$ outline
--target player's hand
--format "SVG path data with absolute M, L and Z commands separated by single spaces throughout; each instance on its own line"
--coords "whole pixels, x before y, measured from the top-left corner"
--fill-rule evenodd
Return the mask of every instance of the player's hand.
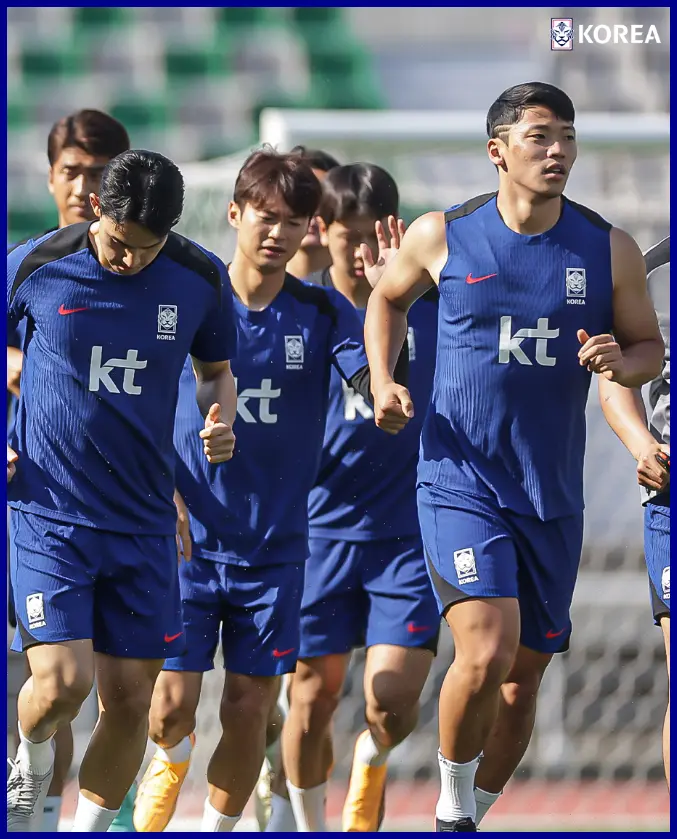
M 625 366 L 622 351 L 620 346 L 611 334 L 603 334 L 590 337 L 585 330 L 581 329 L 577 332 L 578 339 L 582 346 L 578 354 L 580 366 L 586 366 L 589 371 L 604 376 L 607 380 L 617 382 L 621 385 Z
M 9 483 L 15 475 L 16 469 L 16 463 L 18 459 L 17 453 L 7 444 L 7 482 Z
M 187 563 L 192 559 L 192 546 L 189 523 L 189 514 L 185 503 L 182 497 L 176 489 L 174 495 L 174 501 L 177 512 L 176 537 L 178 559 L 180 564 L 182 557 Z
M 375 229 L 378 246 L 378 254 L 375 262 L 370 246 L 364 243 L 359 246 L 364 266 L 365 277 L 373 288 L 377 285 L 387 266 L 397 253 L 405 230 L 405 225 L 403 219 L 397 219 L 393 216 L 388 216 L 388 225 L 390 236 L 390 244 L 383 226 L 380 220 L 375 223 Z
M 7 349 L 7 390 L 11 392 L 14 396 L 18 398 L 20 394 L 20 383 L 23 361 L 23 352 L 17 348 L 8 346 Z
M 234 451 L 235 437 L 230 425 L 221 421 L 221 406 L 216 402 L 211 407 L 205 421 L 205 427 L 199 434 L 204 444 L 204 452 L 209 463 L 218 463 L 225 462 L 231 459 Z
M 374 395 L 374 404 L 375 422 L 378 427 L 387 433 L 394 435 L 403 429 L 414 415 L 414 406 L 409 391 L 404 386 L 391 382 L 378 390 Z
M 637 458 L 637 475 L 639 484 L 648 489 L 662 491 L 669 485 L 670 479 L 669 471 L 659 458 L 667 456 L 668 462 L 670 457 L 670 447 L 653 441 L 642 448 Z

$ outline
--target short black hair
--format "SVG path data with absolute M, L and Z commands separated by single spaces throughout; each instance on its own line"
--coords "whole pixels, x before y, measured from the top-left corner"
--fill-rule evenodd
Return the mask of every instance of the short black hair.
M 318 214 L 327 226 L 336 221 L 342 221 L 354 216 L 364 216 L 379 220 L 391 215 L 395 216 L 399 215 L 399 192 L 395 181 L 387 171 L 377 165 L 364 163 L 356 163 L 334 168 L 327 175 L 322 184 L 323 193 Z
M 277 152 L 272 146 L 266 145 L 251 154 L 244 163 L 237 176 L 234 188 L 233 200 L 242 210 L 247 203 L 259 210 L 264 208 L 278 197 L 282 198 L 295 216 L 302 218 L 312 218 L 316 214 L 320 199 L 322 188 L 309 163 L 298 154 Z
M 124 126 L 110 115 L 95 109 L 83 109 L 60 119 L 53 126 L 48 136 L 47 151 L 50 167 L 56 163 L 64 149 L 76 147 L 93 156 L 113 158 L 130 148 L 130 139 Z
M 184 181 L 181 172 L 173 162 L 159 153 L 142 150 L 129 150 L 113 158 L 105 167 L 102 175 L 99 199 L 102 215 L 112 219 L 117 226 L 130 221 L 145 227 L 157 236 L 164 237 L 179 222 L 183 208 L 184 192 Z
M 486 128 L 488 137 L 493 138 L 498 137 L 500 127 L 512 125 L 520 121 L 525 110 L 531 107 L 540 106 L 548 108 L 560 119 L 573 123 L 575 119 L 575 111 L 573 103 L 566 93 L 553 85 L 542 82 L 531 82 L 516 85 L 504 91 L 490 107 L 487 116 Z
M 326 173 L 339 166 L 339 162 L 330 154 L 320 149 L 309 149 L 302 145 L 297 145 L 289 153 L 299 155 L 303 160 L 309 164 L 312 169 L 321 171 Z

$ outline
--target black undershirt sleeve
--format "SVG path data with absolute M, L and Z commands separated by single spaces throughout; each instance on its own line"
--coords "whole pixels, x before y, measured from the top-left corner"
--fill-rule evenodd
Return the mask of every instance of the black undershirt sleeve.
M 369 366 L 367 365 L 354 374 L 347 382 L 355 392 L 360 394 L 369 405 L 373 407 L 373 399 L 370 386 L 371 384 L 371 379 Z M 407 387 L 409 379 L 409 350 L 408 341 L 405 339 L 404 343 L 395 366 L 394 375 L 394 380 L 399 384 Z

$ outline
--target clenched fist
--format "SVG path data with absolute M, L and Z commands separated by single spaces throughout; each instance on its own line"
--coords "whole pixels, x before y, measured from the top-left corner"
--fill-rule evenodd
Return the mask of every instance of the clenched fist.
M 235 437 L 231 426 L 221 420 L 221 406 L 216 402 L 211 407 L 205 420 L 205 426 L 199 435 L 204 444 L 204 452 L 209 463 L 218 463 L 225 462 L 231 459 L 234 451 Z
M 394 435 L 403 429 L 414 414 L 414 406 L 408 389 L 392 381 L 374 393 L 374 411 L 376 425 L 387 433 Z
M 577 332 L 578 339 L 582 346 L 578 354 L 580 365 L 586 367 L 591 372 L 603 375 L 607 380 L 622 383 L 624 368 L 624 361 L 622 351 L 620 346 L 611 334 L 603 334 L 590 337 L 585 330 L 581 329 Z

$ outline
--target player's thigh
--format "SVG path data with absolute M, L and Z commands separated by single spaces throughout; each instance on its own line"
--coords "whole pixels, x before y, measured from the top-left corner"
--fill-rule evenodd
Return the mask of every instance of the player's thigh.
M 36 644 L 92 639 L 94 632 L 94 587 L 99 557 L 90 555 L 88 550 L 92 529 L 58 522 L 30 513 L 12 510 L 10 525 L 10 573 L 15 605 L 17 625 L 12 650 L 22 652 Z
M 75 704 L 82 704 L 90 693 L 94 681 L 95 661 L 92 643 L 88 638 L 57 643 L 31 645 L 26 652 L 32 676 L 33 694 L 52 700 L 66 700 Z
M 226 599 L 221 636 L 225 668 L 229 674 L 257 677 L 270 677 L 279 676 L 294 670 L 300 646 L 300 616 L 304 577 L 304 562 L 292 563 L 287 562 L 274 565 L 251 567 L 224 565 Z
M 369 647 L 367 651 L 364 675 L 364 690 L 366 702 L 368 707 L 386 710 L 408 709 L 417 703 L 429 674 L 433 659 L 433 651 L 422 647 L 407 647 L 390 644 L 379 644 Z
M 304 589 L 300 619 L 300 658 L 312 658 L 345 654 L 364 643 L 368 603 L 361 584 L 360 564 L 362 555 L 359 547 L 356 543 L 312 537 L 309 541 L 310 554 L 306 563 Z
M 325 701 L 334 707 L 338 702 L 342 692 L 350 661 L 351 653 L 342 653 L 304 659 L 299 659 L 294 673 L 291 677 L 290 692 L 290 705 L 292 709 L 299 706 L 307 708 L 319 701 Z
M 384 645 L 407 648 L 422 648 L 436 653 L 440 624 L 439 612 L 426 567 L 422 542 L 419 537 L 397 538 L 356 545 L 363 555 L 361 560 L 362 584 L 368 599 L 366 642 L 368 650 L 375 646 Z
M 518 574 L 521 623 L 520 643 L 535 652 L 550 655 L 568 650 L 572 628 L 570 610 L 579 569 L 583 538 L 583 516 L 581 514 L 544 522 L 532 517 L 511 516 L 518 552 Z
M 183 627 L 184 650 L 177 655 L 167 657 L 163 670 L 189 674 L 194 673 L 200 674 L 214 669 L 214 661 L 219 642 L 221 623 L 225 613 L 225 573 L 223 565 L 194 555 L 190 562 L 183 561 L 179 567 L 179 572 Z
M 115 658 L 162 659 L 183 652 L 185 641 L 183 627 L 175 536 L 150 535 L 140 536 L 95 531 L 92 536 L 90 550 L 98 552 L 102 559 L 95 590 L 94 635 L 94 647 L 96 652 Z
M 644 517 L 644 539 L 645 555 L 650 584 L 650 589 L 653 612 L 656 625 L 660 624 L 663 617 L 670 615 L 670 500 L 669 495 L 664 494 L 655 498 L 645 506 Z

